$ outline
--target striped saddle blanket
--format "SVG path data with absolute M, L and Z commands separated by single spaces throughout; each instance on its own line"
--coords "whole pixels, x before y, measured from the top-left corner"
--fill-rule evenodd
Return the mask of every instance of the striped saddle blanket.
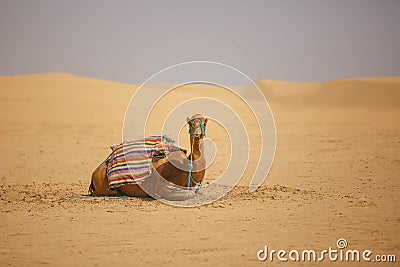
M 122 143 L 111 146 L 112 152 L 107 161 L 107 175 L 110 188 L 115 188 L 125 184 L 136 184 L 141 182 L 151 176 L 151 163 L 154 155 L 158 155 L 162 154 L 166 155 L 171 152 L 181 150 L 173 144 L 176 142 L 170 137 L 165 135 L 163 136 L 155 135 L 131 141 L 123 141 Z

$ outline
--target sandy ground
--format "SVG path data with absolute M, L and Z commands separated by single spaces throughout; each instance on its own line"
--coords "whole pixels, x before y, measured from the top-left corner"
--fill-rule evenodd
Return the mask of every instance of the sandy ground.
M 119 142 L 125 109 L 136 87 L 117 83 L 77 77 L 66 74 L 43 74 L 17 77 L 0 77 L 0 145 L 2 153 L 0 163 L 0 266 L 106 266 L 115 265 L 138 266 L 269 266 L 277 265 L 308 266 L 358 266 L 365 263 L 333 262 L 326 257 L 321 263 L 300 262 L 258 261 L 257 252 L 267 244 L 270 249 L 298 250 L 311 249 L 318 251 L 331 247 L 335 249 L 338 238 L 345 238 L 348 243 L 347 249 L 371 250 L 374 254 L 395 254 L 400 262 L 400 78 L 385 78 L 337 81 L 322 83 L 291 83 L 272 81 L 259 81 L 260 85 L 272 108 L 277 128 L 277 148 L 273 166 L 263 186 L 253 193 L 246 192 L 251 169 L 235 189 L 219 201 L 197 208 L 177 208 L 153 200 L 139 199 L 71 198 L 71 194 L 85 194 L 94 168 L 109 152 L 109 145 Z M 207 137 L 213 138 L 223 152 L 227 145 L 212 129 L 210 124 Z M 213 177 L 223 164 L 223 160 L 216 160 L 216 168 L 208 170 L 207 177 Z M 396 263 L 374 263 L 367 265 L 396 266 Z

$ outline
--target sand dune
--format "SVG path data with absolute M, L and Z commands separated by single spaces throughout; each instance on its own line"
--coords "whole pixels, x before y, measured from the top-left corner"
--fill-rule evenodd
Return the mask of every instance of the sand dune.
M 273 166 L 263 186 L 252 195 L 246 191 L 255 163 L 255 159 L 238 187 L 225 197 L 215 203 L 195 209 L 184 209 L 167 206 L 156 201 L 133 199 L 72 199 L 71 194 L 86 194 L 91 172 L 109 152 L 109 145 L 119 142 L 125 110 L 137 86 L 79 77 L 67 74 L 39 74 L 13 77 L 0 77 L 0 146 L 2 153 L 0 159 L 0 228 L 2 235 L 0 250 L 0 266 L 33 266 L 47 264 L 64 266 L 79 265 L 83 266 L 94 265 L 106 266 L 136 263 L 141 266 L 209 266 L 264 266 L 257 259 L 256 254 L 266 243 L 273 249 L 299 249 L 312 248 L 318 250 L 334 247 L 338 238 L 346 238 L 351 249 L 370 249 L 376 254 L 397 254 L 400 249 L 400 196 L 399 192 L 400 154 L 400 77 L 331 81 L 320 83 L 293 83 L 265 80 L 257 82 L 270 104 L 277 126 L 277 149 Z M 256 127 L 240 103 L 221 92 L 212 92 L 230 102 L 248 119 L 249 132 L 256 133 Z M 207 137 L 214 138 L 223 152 L 227 149 L 224 135 L 210 125 Z M 189 89 L 169 99 L 164 108 L 194 94 Z M 219 158 L 214 169 L 209 170 L 209 178 L 217 174 L 226 162 Z M 342 263 L 326 261 L 320 265 L 335 266 Z M 309 266 L 308 262 L 299 262 L 296 266 Z M 345 263 L 357 267 L 361 263 Z M 384 266 L 396 266 L 387 262 Z
M 270 81 L 266 80 L 257 82 L 257 84 L 262 90 L 269 101 L 274 102 L 278 102 L 305 105 L 332 105 L 337 106 L 342 105 L 346 106 L 363 107 L 367 105 L 373 107 L 379 107 L 383 106 L 400 107 L 400 91 L 398 90 L 400 83 L 400 78 L 396 77 L 390 77 L 388 78 L 377 78 L 363 79 L 343 80 L 331 81 L 320 83 L 295 83 L 275 81 Z

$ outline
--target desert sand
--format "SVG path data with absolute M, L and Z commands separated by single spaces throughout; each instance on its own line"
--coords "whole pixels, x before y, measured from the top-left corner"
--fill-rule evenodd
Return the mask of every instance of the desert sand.
M 294 83 L 264 80 L 257 82 L 269 103 L 275 119 L 277 139 L 275 159 L 269 174 L 263 185 L 252 194 L 247 191 L 255 160 L 251 159 L 250 165 L 239 185 L 226 196 L 214 203 L 196 208 L 179 208 L 148 199 L 71 198 L 72 194 L 86 194 L 89 185 L 91 173 L 110 151 L 109 145 L 120 142 L 125 109 L 138 86 L 78 77 L 67 74 L 39 74 L 35 75 L 0 77 L 0 145 L 1 149 L 0 172 L 0 266 L 118 266 L 285 266 L 360 266 L 363 262 L 333 262 L 327 259 L 322 262 L 282 262 L 278 260 L 261 262 L 257 258 L 257 252 L 266 245 L 271 249 L 297 250 L 312 249 L 318 251 L 336 247 L 336 240 L 344 237 L 348 243 L 348 249 L 371 250 L 374 254 L 395 254 L 400 262 L 400 78 L 396 77 L 330 81 L 322 83 Z M 230 146 L 211 124 L 207 130 L 208 137 L 214 139 L 222 153 Z M 220 172 L 225 164 L 224 157 L 217 157 L 213 169 L 208 170 L 207 176 L 210 180 Z M 249 123 L 250 132 L 257 133 L 255 124 Z M 396 263 L 374 263 L 380 266 L 396 266 Z M 182 114 L 183 123 L 187 115 Z

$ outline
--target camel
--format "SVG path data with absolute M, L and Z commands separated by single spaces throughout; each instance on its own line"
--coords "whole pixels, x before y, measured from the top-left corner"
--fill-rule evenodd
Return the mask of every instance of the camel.
M 182 150 L 169 153 L 168 156 L 151 163 L 152 167 L 152 176 L 140 185 L 136 184 L 125 184 L 113 189 L 109 188 L 107 173 L 107 159 L 99 165 L 93 173 L 91 179 L 91 184 L 89 188 L 89 195 L 94 196 L 117 196 L 148 197 L 157 196 L 157 198 L 162 198 L 170 200 L 181 200 L 186 199 L 195 193 L 191 190 L 181 190 L 178 188 L 185 188 L 190 189 L 196 186 L 201 187 L 205 173 L 206 161 L 204 155 L 204 149 L 203 140 L 205 136 L 205 132 L 207 121 L 201 114 L 196 114 L 186 120 L 189 126 L 190 142 L 190 154 L 188 157 Z M 153 192 L 152 196 L 148 195 L 149 190 Z M 191 167 L 192 171 L 189 171 Z

